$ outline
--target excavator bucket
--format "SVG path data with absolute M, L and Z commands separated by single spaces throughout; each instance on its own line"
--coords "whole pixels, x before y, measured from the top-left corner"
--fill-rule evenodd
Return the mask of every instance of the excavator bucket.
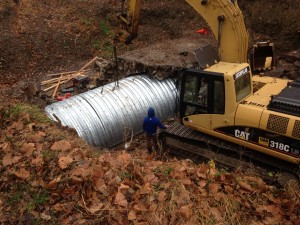
M 252 66 L 252 70 L 257 72 L 258 71 L 264 71 L 273 69 L 275 67 L 274 50 L 274 44 L 269 42 L 257 42 L 257 43 L 253 45 L 253 51 Z
M 220 61 L 219 58 L 216 48 L 215 48 L 211 45 L 206 45 L 204 46 L 199 48 L 195 50 L 194 50 L 196 58 L 198 62 L 201 69 L 203 70 L 215 64 Z

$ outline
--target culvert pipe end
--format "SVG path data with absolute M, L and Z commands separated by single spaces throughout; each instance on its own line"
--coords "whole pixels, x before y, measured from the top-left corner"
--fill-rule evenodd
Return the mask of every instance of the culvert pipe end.
M 131 135 L 136 135 L 142 132 L 142 124 L 145 117 L 150 106 L 154 108 L 158 117 L 163 121 L 175 114 L 178 101 L 178 92 L 174 80 L 170 78 L 160 80 L 144 75 L 136 75 L 119 80 L 119 85 L 117 88 L 114 82 L 72 97 L 59 102 L 54 103 L 45 107 L 45 111 L 48 117 L 54 121 L 60 121 L 63 126 L 67 126 L 75 129 L 80 137 L 91 146 L 110 148 L 122 143 Z

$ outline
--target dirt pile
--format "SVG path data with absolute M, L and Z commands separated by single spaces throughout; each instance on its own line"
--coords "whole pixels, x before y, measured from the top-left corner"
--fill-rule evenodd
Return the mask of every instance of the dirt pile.
M 13 107 L 1 109 L 0 169 L 1 173 L 0 184 L 0 222 L 4 224 L 132 224 L 140 225 L 155 224 L 286 224 L 299 224 L 299 216 L 300 198 L 297 184 L 291 183 L 286 192 L 266 183 L 258 177 L 237 173 L 230 173 L 216 168 L 213 162 L 197 165 L 188 160 L 160 160 L 147 154 L 145 150 L 138 148 L 132 152 L 120 151 L 98 152 L 85 144 L 70 131 L 51 124 L 41 111 L 36 108 L 25 105 L 18 105 Z

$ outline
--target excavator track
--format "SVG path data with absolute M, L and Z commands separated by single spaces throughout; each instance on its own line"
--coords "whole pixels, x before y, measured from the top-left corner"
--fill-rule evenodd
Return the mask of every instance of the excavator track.
M 287 173 L 295 178 L 299 181 L 300 170 L 298 165 L 295 165 L 262 153 L 248 149 L 243 147 L 223 140 L 194 130 L 184 126 L 177 122 L 175 122 L 166 129 L 159 133 L 159 138 L 162 143 L 163 149 L 168 151 L 169 153 L 185 158 L 189 158 L 195 161 L 206 159 L 212 159 L 219 164 L 231 168 L 239 168 L 243 169 L 254 168 L 259 175 L 269 180 L 275 178 L 270 176 L 270 171 L 274 171 L 282 173 Z

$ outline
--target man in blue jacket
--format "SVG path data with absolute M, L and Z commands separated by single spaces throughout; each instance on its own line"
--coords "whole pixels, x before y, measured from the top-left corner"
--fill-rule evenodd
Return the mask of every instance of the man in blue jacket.
M 157 128 L 158 127 L 161 129 L 166 129 L 167 127 L 161 123 L 159 119 L 156 117 L 155 116 L 155 112 L 153 108 L 151 106 L 148 110 L 148 116 L 144 118 L 143 125 L 143 131 L 144 131 L 146 135 L 147 147 L 149 153 L 152 153 L 152 149 L 151 142 L 153 142 L 154 149 L 157 149 L 158 145 L 157 144 L 157 138 L 156 134 Z

